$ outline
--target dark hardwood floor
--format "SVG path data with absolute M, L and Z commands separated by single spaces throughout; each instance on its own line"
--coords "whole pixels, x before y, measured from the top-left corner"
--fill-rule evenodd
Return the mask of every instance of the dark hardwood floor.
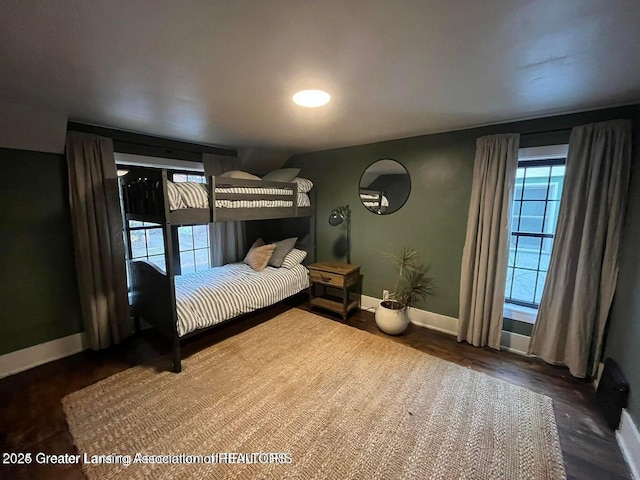
M 543 362 L 507 352 L 498 352 L 457 343 L 454 337 L 411 325 L 406 333 L 398 337 L 388 337 L 377 329 L 371 313 L 362 310 L 343 323 L 415 348 L 421 351 L 547 395 L 553 399 L 567 476 L 571 479 L 630 479 L 630 474 L 616 443 L 614 432 L 609 429 L 600 415 L 594 402 L 594 390 L 590 384 L 572 377 L 566 369 L 548 365 Z M 0 452 L 22 452 L 59 454 L 76 452 L 61 409 L 61 399 L 66 395 L 134 365 L 156 358 L 169 350 L 150 329 L 117 347 L 103 352 L 86 351 L 0 380 Z M 274 307 L 222 325 L 215 329 L 186 341 L 183 347 L 184 358 L 221 340 L 265 321 L 294 306 L 308 309 L 302 295 Z M 75 465 L 31 465 L 25 466 L 0 465 L 0 478 L 15 479 L 84 479 L 80 466 Z M 339 317 L 313 310 L 319 314 L 340 321 Z M 171 364 L 167 355 L 166 361 L 168 370 Z

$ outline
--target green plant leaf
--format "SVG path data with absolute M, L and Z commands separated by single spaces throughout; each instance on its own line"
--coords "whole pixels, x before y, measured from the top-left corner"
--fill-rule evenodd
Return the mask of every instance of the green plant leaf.
M 427 276 L 427 272 L 428 268 L 420 261 L 418 252 L 415 248 L 404 247 L 401 251 L 399 255 L 388 254 L 384 254 L 397 269 L 398 273 L 394 288 L 389 295 L 391 300 L 401 303 L 406 306 L 413 307 L 421 300 L 426 300 L 427 297 L 433 294 L 433 279 Z

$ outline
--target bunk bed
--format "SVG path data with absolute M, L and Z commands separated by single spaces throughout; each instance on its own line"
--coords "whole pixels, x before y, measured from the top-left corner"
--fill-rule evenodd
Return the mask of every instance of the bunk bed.
M 384 191 L 373 190 L 360 188 L 360 197 L 361 201 L 366 208 L 372 212 L 379 214 L 385 213 L 389 205 L 388 199 Z
M 181 340 L 243 314 L 271 305 L 305 289 L 308 284 L 307 269 L 302 265 L 296 265 L 289 269 L 267 267 L 263 272 L 254 272 L 247 265 L 233 264 L 212 268 L 202 274 L 178 276 L 180 257 L 177 247 L 177 227 L 228 221 L 246 221 L 254 226 L 247 229 L 246 245 L 273 220 L 295 221 L 295 231 L 289 229 L 286 234 L 300 238 L 295 247 L 306 252 L 305 264 L 315 262 L 315 206 L 313 189 L 309 193 L 311 198 L 298 192 L 298 183 L 274 182 L 223 177 L 207 176 L 205 185 L 172 183 L 166 169 L 144 168 L 131 168 L 121 179 L 123 212 L 128 239 L 132 222 L 143 222 L 155 224 L 162 228 L 166 271 L 146 261 L 129 261 L 131 300 L 137 330 L 141 318 L 153 326 L 171 343 L 173 370 L 177 373 L 181 371 Z M 267 239 L 272 232 L 272 228 L 268 233 L 262 233 Z

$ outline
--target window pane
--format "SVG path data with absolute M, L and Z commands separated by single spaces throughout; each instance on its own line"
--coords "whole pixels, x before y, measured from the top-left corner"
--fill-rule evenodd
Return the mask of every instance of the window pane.
M 157 228 L 146 230 L 147 234 L 147 247 L 149 255 L 158 255 L 164 253 L 164 243 L 162 229 Z
M 195 251 L 195 265 L 196 271 L 201 271 L 209 268 L 209 249 L 199 249 Z
M 507 277 L 506 286 L 505 297 L 507 298 L 511 298 L 511 292 L 513 273 L 513 268 L 509 267 L 507 270 Z
M 203 175 L 188 175 L 187 177 L 187 181 L 192 182 L 201 183 L 205 183 L 205 179 Z
M 187 180 L 187 175 L 185 174 L 173 174 L 173 182 L 186 182 Z
M 187 274 L 195 272 L 194 255 L 193 250 L 185 252 L 181 252 L 180 254 L 181 274 Z
M 147 259 L 150 263 L 154 264 L 166 272 L 165 259 L 164 255 L 154 255 L 156 256 L 151 256 Z
M 536 293 L 535 294 L 535 303 L 539 305 L 542 295 L 546 278 L 547 272 L 540 272 L 538 276 Z
M 524 201 L 522 205 L 520 225 L 519 231 L 525 232 L 536 233 L 542 232 L 544 212 L 545 210 L 545 201 Z
M 146 249 L 146 245 L 145 230 L 130 231 L 130 240 L 132 252 L 132 258 L 146 257 L 147 254 Z
M 519 224 L 518 220 L 520 216 L 521 202 L 519 201 L 514 201 L 513 205 L 512 214 L 512 218 L 511 231 L 519 231 Z
M 543 217 L 545 210 L 545 201 L 523 201 L 522 204 L 521 216 L 536 216 Z
M 524 193 L 524 200 L 545 200 L 547 193 L 547 184 L 544 185 L 537 185 L 533 186 L 529 185 L 525 186 Z
M 522 181 L 520 180 L 518 184 L 517 182 L 515 188 L 514 193 L 514 200 L 521 200 L 522 198 Z
M 130 228 L 139 227 L 143 226 L 143 222 L 130 220 L 129 223 Z
M 530 303 L 534 303 L 534 292 L 536 281 L 536 271 L 532 271 L 515 268 L 514 271 L 514 275 L 513 288 L 511 298 L 520 301 Z
M 520 237 L 518 244 L 518 248 L 516 256 L 516 267 L 520 267 L 532 269 L 537 269 L 538 265 L 538 259 L 541 247 L 541 239 L 533 237 Z
M 194 248 L 209 248 L 208 234 L 209 230 L 209 225 L 198 225 L 193 227 L 193 233 L 195 242 L 194 243 Z
M 547 193 L 547 187 L 550 171 L 550 167 L 535 167 L 526 169 L 526 177 L 524 183 L 524 199 L 537 200 L 545 200 Z
M 194 249 L 192 231 L 193 227 L 188 226 L 186 227 L 178 227 L 179 246 L 180 252 L 190 250 Z
M 526 216 L 522 216 L 520 220 L 520 226 L 519 231 L 529 233 L 541 233 L 542 227 L 542 217 L 532 216 L 534 217 Z
M 538 238 L 534 237 L 520 236 L 518 242 L 518 249 L 522 249 L 535 250 L 539 248 L 538 240 L 540 240 Z
M 545 238 L 542 242 L 542 248 L 540 264 L 540 270 L 546 271 L 548 270 L 553 246 L 553 239 Z

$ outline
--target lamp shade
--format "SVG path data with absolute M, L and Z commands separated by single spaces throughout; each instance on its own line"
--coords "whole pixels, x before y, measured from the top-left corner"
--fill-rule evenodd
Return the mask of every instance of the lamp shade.
M 329 223 L 331 226 L 335 226 L 339 225 L 343 222 L 344 218 L 342 214 L 340 214 L 337 210 L 333 209 L 331 213 L 329 219 Z

